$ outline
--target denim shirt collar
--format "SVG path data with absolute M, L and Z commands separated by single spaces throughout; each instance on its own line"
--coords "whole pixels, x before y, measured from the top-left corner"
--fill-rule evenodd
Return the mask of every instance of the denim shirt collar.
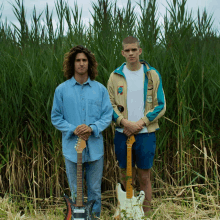
M 70 78 L 70 82 L 74 87 L 76 84 L 80 85 L 80 83 L 78 83 L 75 79 L 73 75 L 71 79 Z M 85 83 L 82 84 L 84 85 L 88 84 L 91 88 L 92 84 L 92 81 L 89 76 L 88 79 Z

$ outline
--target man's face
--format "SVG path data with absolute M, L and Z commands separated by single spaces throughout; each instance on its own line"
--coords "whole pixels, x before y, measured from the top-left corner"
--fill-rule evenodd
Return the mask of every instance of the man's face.
M 127 62 L 131 64 L 133 64 L 139 62 L 139 57 L 142 52 L 142 49 L 138 47 L 137 43 L 133 43 L 129 44 L 125 44 L 124 46 L 124 49 L 122 51 L 122 55 L 125 57 Z
M 75 74 L 83 75 L 88 73 L 88 60 L 87 56 L 83 53 L 79 53 L 76 55 L 75 62 L 75 67 L 74 65 L 75 70 Z

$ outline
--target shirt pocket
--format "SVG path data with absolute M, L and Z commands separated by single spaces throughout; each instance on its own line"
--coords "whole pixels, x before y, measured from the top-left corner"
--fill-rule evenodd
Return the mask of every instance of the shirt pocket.
M 89 99 L 88 102 L 89 106 L 88 107 L 88 116 L 93 119 L 100 119 L 101 115 L 101 102 L 97 100 L 95 100 Z

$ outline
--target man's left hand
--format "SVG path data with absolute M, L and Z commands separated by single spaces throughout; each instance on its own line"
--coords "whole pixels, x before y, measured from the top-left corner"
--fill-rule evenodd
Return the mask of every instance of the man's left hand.
M 145 126 L 146 125 L 144 121 L 141 119 L 135 123 L 142 126 Z
M 138 125 L 140 125 L 144 127 L 146 125 L 144 121 L 141 119 L 135 123 Z M 133 134 L 135 134 L 135 135 L 139 133 L 140 132 L 137 132 Z
M 81 138 L 86 141 L 87 139 L 88 141 L 89 135 L 90 137 L 92 131 L 90 127 L 84 124 L 77 126 L 76 131 L 75 129 L 75 134 Z
M 127 136 L 129 137 L 134 134 L 135 135 L 139 133 L 139 131 L 138 131 L 134 133 L 131 132 L 127 129 L 125 127 L 123 133 Z M 143 127 L 144 126 L 146 125 L 144 121 L 141 119 L 138 121 L 134 123 L 136 124 Z

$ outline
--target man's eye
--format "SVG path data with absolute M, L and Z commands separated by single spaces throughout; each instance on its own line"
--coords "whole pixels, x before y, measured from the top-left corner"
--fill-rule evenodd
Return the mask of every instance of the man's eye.
M 129 51 L 136 52 L 137 50 L 137 48 L 133 48 L 135 49 L 130 49 L 132 50 L 128 49 L 124 50 L 126 53 L 131 52 Z

